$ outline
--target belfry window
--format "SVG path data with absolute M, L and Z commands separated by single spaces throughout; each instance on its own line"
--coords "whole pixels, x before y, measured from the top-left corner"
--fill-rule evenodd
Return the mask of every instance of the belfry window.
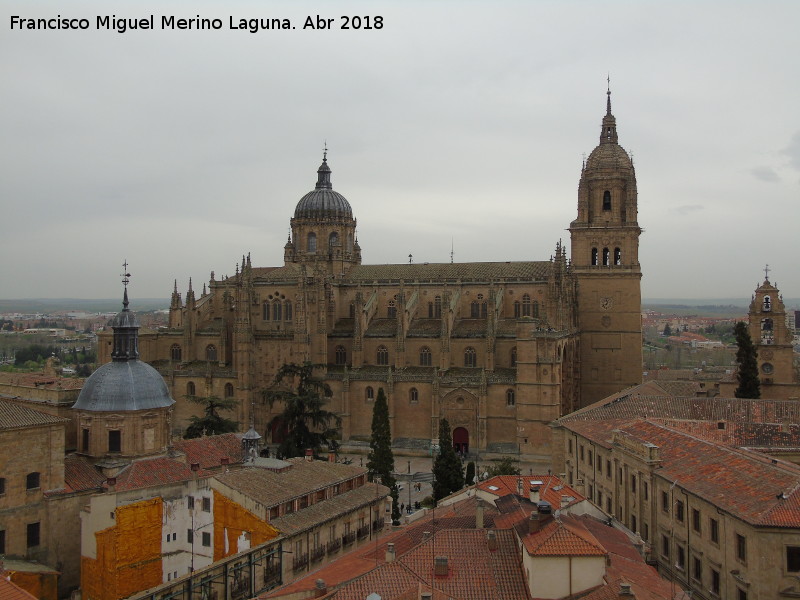
M 344 347 L 340 345 L 335 347 L 334 356 L 335 354 L 335 365 L 345 365 L 347 360 L 346 351 Z
M 310 232 L 307 237 L 307 252 L 311 253 L 315 253 L 317 249 L 317 240 L 315 232 Z
M 609 266 L 610 257 L 610 253 L 608 248 L 604 248 L 603 251 L 603 265 L 605 266 Z
M 622 264 L 621 257 L 621 249 L 617 246 L 614 250 L 614 265 L 620 265 Z
M 602 210 L 606 211 L 610 211 L 611 209 L 611 195 L 610 191 L 606 190 L 603 195 L 603 199 Z
M 524 294 L 522 302 L 522 316 L 525 317 L 525 316 L 530 317 L 531 315 L 531 298 L 529 294 Z
M 206 360 L 210 362 L 217 361 L 217 348 L 213 345 L 208 345 L 206 348 Z
M 477 361 L 476 352 L 474 348 L 470 347 L 465 349 L 464 360 L 464 367 L 476 367 Z
M 388 349 L 384 346 L 379 346 L 377 350 L 377 365 L 387 366 L 389 363 L 389 356 Z
M 432 366 L 432 356 L 431 351 L 428 347 L 424 347 L 420 349 L 419 362 L 420 366 Z
M 176 344 L 173 344 L 170 349 L 171 360 L 176 361 L 180 361 L 182 356 L 181 349 L 180 345 Z
M 772 310 L 771 309 L 771 298 L 769 295 L 765 295 L 763 299 L 763 311 L 767 312 Z
M 597 266 L 598 264 L 598 250 L 596 247 L 591 249 L 591 265 L 593 266 Z

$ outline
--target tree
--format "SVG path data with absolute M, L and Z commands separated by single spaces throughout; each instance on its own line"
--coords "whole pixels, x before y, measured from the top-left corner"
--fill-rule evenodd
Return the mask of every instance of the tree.
M 239 425 L 234 421 L 222 417 L 218 411 L 223 410 L 232 410 L 235 406 L 235 400 L 231 398 L 221 398 L 213 395 L 204 397 L 194 396 L 185 396 L 190 401 L 203 406 L 204 417 L 190 416 L 191 422 L 184 435 L 185 439 L 197 438 L 206 435 L 215 435 L 237 431 Z
M 671 327 L 670 327 L 669 323 L 667 323 L 664 328 L 663 332 L 663 336 L 667 337 L 672 335 Z
M 433 470 L 434 478 L 433 487 L 434 501 L 437 502 L 441 499 L 464 487 L 464 480 L 461 463 L 456 454 L 453 446 L 449 422 L 445 419 L 441 419 L 439 426 L 439 441 L 440 451 L 435 460 Z
M 516 461 L 509 456 L 504 456 L 504 457 L 492 465 L 488 467 L 486 472 L 490 478 L 491 477 L 502 475 L 520 475 L 520 469 L 515 465 Z
M 752 340 L 745 322 L 740 321 L 735 326 L 734 331 L 738 348 L 736 358 L 738 366 L 737 377 L 739 384 L 735 392 L 735 397 L 740 398 L 751 398 L 755 399 L 760 398 L 760 381 L 758 375 L 757 352 Z
M 475 471 L 476 469 L 474 461 L 469 461 L 466 468 L 465 481 L 466 485 L 473 485 L 475 482 Z
M 330 445 L 338 434 L 342 418 L 325 408 L 326 401 L 332 396 L 331 388 L 322 380 L 314 377 L 313 370 L 319 366 L 306 362 L 301 365 L 291 363 L 282 365 L 275 377 L 275 384 L 279 384 L 285 380 L 290 381 L 293 389 L 285 390 L 265 390 L 262 395 L 271 408 L 278 402 L 283 402 L 283 411 L 271 419 L 268 426 L 272 427 L 278 424 L 286 430 L 286 437 L 280 442 L 278 451 L 281 456 L 288 458 L 304 455 L 307 449 L 311 449 L 314 454 L 318 454 L 323 445 Z
M 379 388 L 373 408 L 372 427 L 367 465 L 371 480 L 379 479 L 382 484 L 390 489 L 393 501 L 392 510 L 392 522 L 399 522 L 400 514 L 398 500 L 398 491 L 395 477 L 393 476 L 394 468 L 394 459 L 391 444 L 391 438 L 388 405 L 383 388 Z

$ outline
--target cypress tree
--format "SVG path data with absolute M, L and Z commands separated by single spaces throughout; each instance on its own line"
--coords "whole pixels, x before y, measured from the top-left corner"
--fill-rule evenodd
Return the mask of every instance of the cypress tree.
M 746 323 L 740 321 L 735 326 L 734 331 L 738 348 L 736 357 L 738 366 L 737 377 L 739 384 L 735 392 L 735 397 L 740 398 L 749 398 L 756 399 L 760 398 L 760 381 L 758 376 L 757 353 L 748 330 Z
M 434 479 L 433 485 L 434 501 L 437 502 L 441 499 L 464 487 L 464 478 L 460 461 L 453 446 L 449 422 L 445 419 L 441 419 L 439 427 L 439 441 L 440 451 L 435 460 L 433 469 Z
M 367 467 L 371 481 L 378 480 L 391 490 L 392 503 L 392 521 L 398 524 L 400 517 L 399 504 L 398 499 L 399 495 L 394 474 L 394 461 L 391 440 L 388 405 L 383 388 L 379 388 L 373 408 L 372 426 L 370 442 L 370 451 L 368 455 Z

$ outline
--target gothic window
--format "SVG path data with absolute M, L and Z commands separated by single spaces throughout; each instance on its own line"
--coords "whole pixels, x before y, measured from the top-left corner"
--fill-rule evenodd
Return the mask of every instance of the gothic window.
M 291 301 L 286 301 L 284 306 L 285 320 L 290 321 L 292 320 L 292 305 Z
M 273 320 L 278 321 L 282 320 L 282 306 L 280 301 L 276 300 L 273 304 Z
M 263 320 L 267 321 L 270 320 L 270 303 L 268 302 L 264 302 L 263 307 Z
M 510 359 L 511 367 L 515 367 L 517 362 L 517 351 L 516 347 L 512 347 L 510 355 Z
M 606 211 L 610 211 L 611 209 L 611 195 L 610 191 L 606 190 L 603 195 L 603 201 L 602 210 Z
M 384 346 L 379 346 L 377 350 L 377 364 L 380 365 L 385 366 L 389 364 L 389 356 L 388 349 Z
M 89 451 L 90 443 L 90 430 L 87 428 L 82 428 L 82 449 L 85 453 Z
M 474 348 L 470 347 L 465 349 L 464 360 L 464 367 L 476 367 L 477 362 L 476 357 L 476 352 Z
M 176 344 L 173 344 L 170 349 L 171 360 L 176 361 L 180 361 L 182 356 L 181 349 L 180 345 Z
M 186 392 L 187 396 L 195 396 L 196 394 L 196 388 L 195 383 L 191 381 L 187 383 Z
M 514 302 L 514 317 L 518 319 L 521 315 L 521 304 L 519 300 L 518 300 Z
M 603 251 L 603 265 L 605 266 L 609 266 L 610 257 L 610 253 L 608 248 L 604 248 Z
M 531 298 L 529 294 L 524 294 L 522 302 L 522 316 L 525 317 L 525 316 L 530 317 L 531 315 Z
M 340 345 L 335 347 L 334 355 L 335 353 L 335 365 L 346 365 L 346 351 L 344 347 Z
M 230 398 L 234 396 L 234 388 L 232 383 L 226 383 L 224 387 L 224 395 L 226 398 Z
M 307 252 L 311 253 L 315 253 L 317 249 L 317 244 L 316 233 L 310 232 L 307 237 Z
M 29 490 L 35 489 L 40 487 L 40 472 L 32 472 L 27 475 L 26 480 L 26 489 Z
M 420 366 L 432 366 L 432 356 L 431 351 L 428 347 L 424 347 L 420 349 L 420 353 L 419 360 Z
M 486 303 L 485 301 L 481 303 L 481 318 L 486 318 L 487 316 L 487 301 Z
M 533 317 L 539 317 L 539 302 L 534 300 L 533 305 Z
M 510 389 L 506 391 L 506 400 L 507 406 L 515 406 L 515 394 L 514 390 Z
M 390 300 L 388 304 L 387 313 L 387 318 L 393 319 L 396 318 L 397 312 L 396 306 L 394 300 Z
M 442 314 L 442 300 L 441 296 L 436 296 L 434 302 L 434 318 L 441 318 Z
M 351 319 L 355 318 L 355 304 L 353 303 L 351 303 L 349 309 L 349 315 Z
M 110 430 L 108 433 L 108 452 L 121 452 L 121 430 Z
M 372 387 L 368 386 L 365 391 L 365 397 L 367 401 L 371 401 L 374 400 L 374 391 Z
M 617 246 L 614 250 L 614 265 L 620 265 L 622 264 L 621 257 L 621 249 Z
M 409 392 L 409 400 L 410 404 L 418 404 L 419 400 L 419 396 L 417 388 L 411 388 Z
M 434 312 L 434 306 L 432 302 L 429 302 L 428 305 L 428 318 L 433 318 Z
M 763 299 L 763 311 L 771 311 L 771 298 L 769 295 L 765 295 Z
M 598 250 L 595 246 L 591 251 L 591 265 L 593 266 L 597 266 L 598 264 Z
M 471 318 L 479 318 L 479 310 L 480 312 L 479 304 L 476 300 L 471 303 L 471 309 L 470 314 Z
M 339 244 L 339 239 L 338 232 L 332 232 L 329 237 L 329 249 Z
M 213 345 L 208 345 L 206 348 L 206 360 L 209 361 L 216 361 L 217 359 L 217 350 L 215 346 Z

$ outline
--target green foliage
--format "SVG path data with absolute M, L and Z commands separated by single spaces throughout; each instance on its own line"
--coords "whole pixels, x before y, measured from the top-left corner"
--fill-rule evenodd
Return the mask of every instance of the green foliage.
M 377 479 L 384 485 L 392 490 L 393 505 L 392 510 L 392 521 L 399 521 L 400 513 L 398 506 L 398 493 L 396 481 L 393 475 L 394 469 L 394 459 L 391 444 L 391 437 L 388 404 L 383 388 L 379 388 L 373 408 L 372 427 L 370 442 L 370 451 L 368 455 L 367 466 L 371 481 Z
M 452 441 L 450 425 L 446 419 L 441 419 L 439 427 L 439 440 L 440 452 L 435 460 L 433 468 L 434 479 L 433 486 L 433 494 L 435 502 L 464 487 L 464 480 L 461 462 L 456 454 Z
M 469 461 L 466 468 L 465 481 L 466 485 L 473 485 L 475 482 L 475 464 L 473 461 Z
M 760 398 L 760 381 L 758 375 L 757 352 L 749 333 L 746 323 L 739 321 L 734 328 L 738 348 L 736 358 L 738 366 L 737 377 L 739 384 L 735 391 L 735 397 L 740 398 L 751 398 L 755 399 Z
M 492 477 L 502 475 L 520 475 L 520 469 L 516 466 L 517 460 L 516 460 L 509 456 L 505 456 L 494 464 L 489 466 L 486 471 L 489 477 Z
M 664 328 L 663 332 L 663 336 L 671 336 L 672 334 L 671 328 L 669 324 L 670 323 L 667 323 Z
M 187 399 L 197 404 L 203 405 L 204 413 L 203 417 L 192 416 L 190 419 L 191 422 L 184 435 L 185 439 L 197 438 L 206 435 L 215 435 L 237 431 L 238 425 L 236 422 L 225 418 L 219 415 L 218 411 L 223 410 L 232 410 L 235 406 L 235 400 L 231 398 L 220 398 L 216 396 L 199 397 L 197 396 L 186 396 Z
M 392 508 L 391 513 L 392 525 L 399 525 L 401 516 L 399 505 L 399 491 L 396 482 L 391 488 Z
M 26 347 L 21 348 L 16 351 L 15 360 L 15 365 L 20 366 L 27 366 L 26 363 L 30 362 L 43 363 L 44 357 L 48 357 L 54 354 L 59 355 L 60 351 L 59 347 L 55 345 L 32 344 Z
M 279 384 L 285 380 L 291 382 L 292 390 L 266 390 L 261 394 L 271 409 L 276 402 L 283 404 L 283 411 L 271 419 L 269 427 L 279 424 L 288 431 L 286 436 L 277 449 L 281 456 L 288 458 L 304 455 L 306 450 L 310 448 L 316 456 L 324 444 L 330 446 L 338 434 L 341 417 L 326 409 L 325 405 L 332 392 L 328 384 L 312 375 L 316 366 L 308 362 L 300 365 L 292 363 L 283 365 L 276 374 L 275 383 Z

